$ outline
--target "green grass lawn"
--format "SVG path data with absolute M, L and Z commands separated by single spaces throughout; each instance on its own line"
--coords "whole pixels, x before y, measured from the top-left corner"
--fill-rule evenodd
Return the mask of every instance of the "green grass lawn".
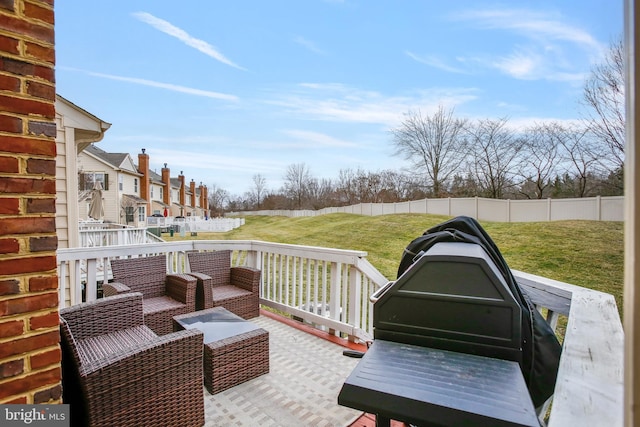
M 612 294 L 616 300 L 620 314 L 622 314 L 623 272 L 623 222 L 572 221 L 554 221 L 556 222 L 506 223 L 480 222 L 493 239 L 511 268 Z M 195 238 L 188 235 L 187 239 L 224 240 L 254 240 L 368 251 L 368 260 L 387 278 L 394 279 L 404 249 L 410 241 L 419 236 L 427 229 L 450 218 L 423 214 L 400 214 L 377 216 L 365 216 L 350 214 L 332 214 L 313 217 L 290 218 L 282 217 L 247 217 L 244 226 L 226 233 L 199 233 Z M 165 233 L 162 237 L 167 240 L 181 239 L 177 235 L 171 238 Z

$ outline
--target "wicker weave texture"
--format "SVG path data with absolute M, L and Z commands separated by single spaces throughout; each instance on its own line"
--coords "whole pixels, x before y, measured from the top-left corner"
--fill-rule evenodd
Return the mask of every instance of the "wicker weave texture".
M 111 261 L 111 267 L 115 283 L 110 283 L 103 286 L 106 295 L 111 295 L 123 292 L 141 292 L 143 296 L 143 310 L 145 324 L 158 334 L 167 334 L 173 331 L 172 317 L 177 315 L 196 311 L 196 279 L 186 274 L 167 274 L 165 255 L 144 257 L 115 259 Z
M 73 425 L 106 426 L 152 426 L 165 425 L 200 426 L 204 424 L 204 402 L 202 390 L 203 376 L 202 358 L 203 352 L 203 334 L 197 330 L 182 331 L 162 336 L 158 336 L 142 323 L 142 293 L 127 293 L 60 310 L 63 356 L 63 385 L 65 402 L 70 403 Z
M 253 330 L 213 341 L 204 343 L 204 385 L 212 395 L 269 372 L 269 332 L 261 328 L 257 328 Z M 180 322 L 192 316 L 202 316 L 203 311 L 179 316 L 174 319 L 174 329 L 179 330 L 185 326 Z M 215 321 L 209 324 L 210 327 L 225 328 L 225 322 L 221 322 L 218 327 Z M 222 308 L 206 310 L 214 312 L 219 310 L 225 312 Z
M 212 252 L 191 252 L 187 254 L 191 273 L 197 280 L 196 308 L 199 310 L 216 307 L 223 307 L 245 319 L 249 319 L 259 316 L 259 296 L 260 270 L 249 267 L 230 267 L 231 251 L 224 250 Z

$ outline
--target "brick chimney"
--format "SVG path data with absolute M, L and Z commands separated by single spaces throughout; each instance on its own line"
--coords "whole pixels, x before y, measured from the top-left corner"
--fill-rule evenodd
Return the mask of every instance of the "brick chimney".
M 199 204 L 201 209 L 206 213 L 206 207 L 204 201 L 205 200 L 204 195 L 204 188 L 202 184 L 202 182 L 200 182 L 199 189 Z
M 147 215 L 150 215 L 151 211 L 150 185 L 149 162 L 149 155 L 145 153 L 146 149 L 142 147 L 142 152 L 138 154 L 138 170 L 143 176 L 141 180 L 140 191 L 140 197 L 147 201 Z
M 179 197 L 179 201 L 180 205 L 185 206 L 186 193 L 185 182 L 185 178 L 183 174 L 183 171 L 181 171 L 179 176 L 178 177 L 180 184 Z
M 195 181 L 192 179 L 190 183 L 190 193 L 191 191 L 190 199 L 190 203 L 192 208 L 196 208 L 196 192 Z
M 205 185 L 204 188 L 204 195 L 203 209 L 207 212 L 207 216 L 210 217 L 209 207 L 208 198 L 208 189 Z
M 167 166 L 167 163 L 164 163 L 164 166 L 161 171 L 162 181 L 165 185 L 165 188 L 163 192 L 163 202 L 170 207 L 171 203 L 171 189 L 170 174 L 170 170 Z

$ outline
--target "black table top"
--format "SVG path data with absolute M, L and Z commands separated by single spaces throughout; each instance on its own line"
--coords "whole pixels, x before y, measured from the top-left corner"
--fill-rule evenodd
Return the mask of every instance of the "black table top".
M 379 415 L 384 418 L 393 419 L 418 425 L 493 426 L 540 426 L 518 363 L 510 361 L 380 340 L 375 341 L 345 382 L 338 398 L 339 404 Z
M 260 329 L 258 326 L 248 321 L 221 307 L 213 308 L 177 316 L 173 319 L 185 329 L 198 329 L 204 333 L 204 343 L 206 344 L 228 338 L 248 332 Z

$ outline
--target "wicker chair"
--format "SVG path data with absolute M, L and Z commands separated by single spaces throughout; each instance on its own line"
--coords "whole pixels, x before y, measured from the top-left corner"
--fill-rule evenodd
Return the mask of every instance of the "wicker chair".
M 72 426 L 155 426 L 163 425 L 200 426 L 204 423 L 203 365 L 203 333 L 195 329 L 159 336 L 143 324 L 142 293 L 135 292 L 100 299 L 60 310 L 63 381 L 63 401 L 71 405 Z
M 221 306 L 241 317 L 247 319 L 259 316 L 259 296 L 260 270 L 249 267 L 231 267 L 231 251 L 226 250 L 211 252 L 189 252 L 187 255 L 190 267 L 190 274 L 197 279 L 197 287 L 196 306 L 197 310 Z
M 143 296 L 143 305 L 144 321 L 146 325 L 159 335 L 164 335 L 173 331 L 173 316 L 189 313 L 195 311 L 196 280 L 191 276 L 184 274 L 167 274 L 166 259 L 164 255 L 146 257 L 115 259 L 111 261 L 111 266 L 114 282 L 103 285 L 103 294 L 107 296 L 130 292 L 141 292 Z

